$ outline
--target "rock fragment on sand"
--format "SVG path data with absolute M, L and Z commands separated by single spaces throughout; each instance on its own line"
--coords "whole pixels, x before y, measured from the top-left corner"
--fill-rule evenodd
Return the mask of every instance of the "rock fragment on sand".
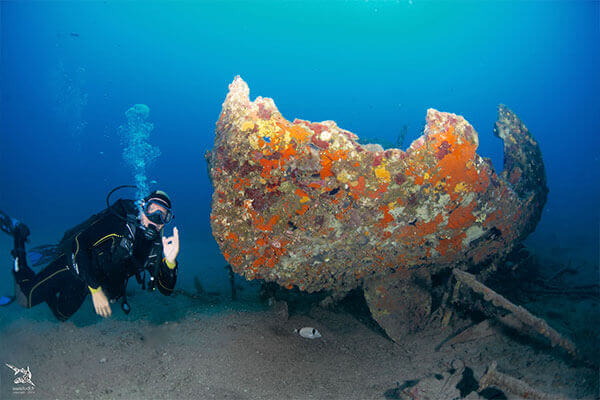
M 278 301 L 275 301 L 272 307 L 273 312 L 277 317 L 278 318 L 282 320 L 288 320 L 289 316 L 288 304 L 286 301 L 280 300 L 276 300 Z

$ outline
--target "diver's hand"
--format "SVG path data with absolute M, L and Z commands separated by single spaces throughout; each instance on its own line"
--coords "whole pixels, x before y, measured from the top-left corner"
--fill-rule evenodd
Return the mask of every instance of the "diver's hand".
M 107 298 L 101 289 L 96 292 L 92 294 L 92 299 L 95 310 L 97 314 L 105 318 L 110 317 L 111 315 L 111 310 L 109 302 Z
M 179 251 L 179 236 L 177 227 L 173 227 L 173 236 L 167 237 L 163 236 L 162 239 L 164 256 L 165 256 L 167 263 L 174 264 Z

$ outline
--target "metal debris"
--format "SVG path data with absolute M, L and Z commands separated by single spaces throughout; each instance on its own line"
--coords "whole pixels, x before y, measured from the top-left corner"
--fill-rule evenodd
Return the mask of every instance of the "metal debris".
M 497 369 L 497 364 L 495 360 L 488 368 L 485 374 L 479 381 L 479 392 L 490 386 L 494 386 L 513 394 L 519 398 L 541 400 L 557 400 L 566 399 L 563 397 L 558 395 L 548 394 L 535 389 L 525 382 L 521 380 L 500 372 Z

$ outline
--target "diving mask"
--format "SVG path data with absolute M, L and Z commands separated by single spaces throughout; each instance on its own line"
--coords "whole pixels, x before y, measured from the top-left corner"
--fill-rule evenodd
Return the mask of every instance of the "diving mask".
M 173 220 L 174 216 L 170 208 L 166 207 L 165 202 L 150 199 L 149 201 L 145 202 L 143 210 L 148 220 L 152 222 L 157 225 L 165 225 L 169 223 Z M 151 212 L 149 212 L 150 207 L 153 203 L 160 207 Z

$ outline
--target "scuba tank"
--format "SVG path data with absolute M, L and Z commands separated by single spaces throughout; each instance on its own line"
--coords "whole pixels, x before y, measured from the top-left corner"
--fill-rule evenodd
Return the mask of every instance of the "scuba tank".
M 135 223 L 137 219 L 137 215 L 129 210 L 121 203 L 110 204 L 110 198 L 113 193 L 118 190 L 127 187 L 132 188 L 136 188 L 136 186 L 130 185 L 121 185 L 111 190 L 106 197 L 106 202 L 107 208 L 91 216 L 84 221 L 66 231 L 61 239 L 56 246 L 56 258 L 72 252 L 72 243 L 76 236 L 110 214 L 112 214 L 123 220 L 127 223 Z M 120 211 L 116 209 L 120 207 Z

